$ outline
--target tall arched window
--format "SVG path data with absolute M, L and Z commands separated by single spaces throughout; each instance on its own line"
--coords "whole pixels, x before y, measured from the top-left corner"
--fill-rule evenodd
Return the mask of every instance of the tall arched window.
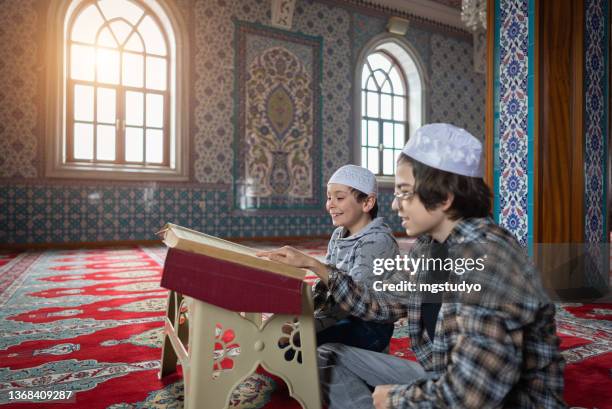
M 383 179 L 388 178 L 394 174 L 397 159 L 410 134 L 424 122 L 425 82 L 419 65 L 412 50 L 400 40 L 384 38 L 373 40 L 364 50 L 361 55 L 359 70 L 356 77 L 359 82 L 359 120 L 357 124 L 359 131 L 359 149 L 357 153 L 361 164 Z
M 63 111 L 59 122 L 62 129 L 61 160 L 55 160 L 53 171 L 76 170 L 91 176 L 94 170 L 98 175 L 119 175 L 132 174 L 139 179 L 148 176 L 186 177 L 186 165 L 178 153 L 187 148 L 185 117 L 177 110 L 181 100 L 181 84 L 187 71 L 178 72 L 177 43 L 175 31 L 165 9 L 155 0 L 74 0 L 64 14 L 62 76 L 62 88 L 56 98 L 62 101 Z
M 377 175 L 393 175 L 395 170 L 395 163 L 406 141 L 407 121 L 407 86 L 400 68 L 394 58 L 385 51 L 377 50 L 368 56 L 363 66 L 362 73 L 362 98 L 361 155 L 363 165 Z

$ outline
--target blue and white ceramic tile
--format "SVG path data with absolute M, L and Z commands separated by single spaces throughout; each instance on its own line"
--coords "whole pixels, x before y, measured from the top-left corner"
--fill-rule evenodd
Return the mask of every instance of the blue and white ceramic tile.
M 528 131 L 528 66 L 529 59 L 528 50 L 529 31 L 528 6 L 529 0 L 501 0 L 500 6 L 499 47 L 499 123 L 499 135 L 497 135 L 499 147 L 499 168 L 497 172 L 499 188 L 499 223 L 512 232 L 523 246 L 528 246 L 528 195 L 529 171 L 527 163 L 529 150 Z

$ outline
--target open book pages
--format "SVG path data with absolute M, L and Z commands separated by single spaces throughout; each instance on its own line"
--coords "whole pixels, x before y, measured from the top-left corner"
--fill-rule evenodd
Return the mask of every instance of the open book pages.
M 308 271 L 306 270 L 266 259 L 257 257 L 255 249 L 225 240 L 177 225 L 168 222 L 159 233 L 163 241 L 168 247 L 199 254 L 231 262 L 297 279 L 303 280 Z

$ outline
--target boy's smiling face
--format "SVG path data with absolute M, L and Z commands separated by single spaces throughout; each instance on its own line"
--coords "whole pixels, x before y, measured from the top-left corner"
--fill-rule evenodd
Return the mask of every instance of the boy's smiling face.
M 395 198 L 392 203 L 392 208 L 402 220 L 402 227 L 405 229 L 408 236 L 415 237 L 425 234 L 431 234 L 438 242 L 443 242 L 448 234 L 444 235 L 447 229 L 449 223 L 452 223 L 444 211 L 449 207 L 452 202 L 442 204 L 433 210 L 427 210 L 417 195 L 410 196 L 412 197 L 401 199 Z M 400 162 L 397 166 L 395 178 L 395 188 L 396 194 L 407 193 L 414 193 L 415 182 L 412 167 L 408 162 Z
M 333 225 L 337 227 L 342 226 L 346 228 L 353 234 L 356 227 L 361 227 L 369 222 L 371 219 L 368 213 L 369 209 L 366 204 L 366 200 L 362 203 L 357 202 L 355 195 L 351 192 L 350 187 L 342 184 L 330 183 L 327 187 L 327 194 L 326 209 L 331 216 Z

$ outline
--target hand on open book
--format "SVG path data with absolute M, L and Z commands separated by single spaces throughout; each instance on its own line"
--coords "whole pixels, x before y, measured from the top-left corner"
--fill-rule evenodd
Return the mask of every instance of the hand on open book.
M 259 252 L 255 254 L 260 257 L 266 257 L 271 260 L 297 267 L 308 269 L 312 271 L 327 284 L 328 278 L 328 273 L 327 266 L 316 259 L 290 246 L 285 246 L 275 250 Z

